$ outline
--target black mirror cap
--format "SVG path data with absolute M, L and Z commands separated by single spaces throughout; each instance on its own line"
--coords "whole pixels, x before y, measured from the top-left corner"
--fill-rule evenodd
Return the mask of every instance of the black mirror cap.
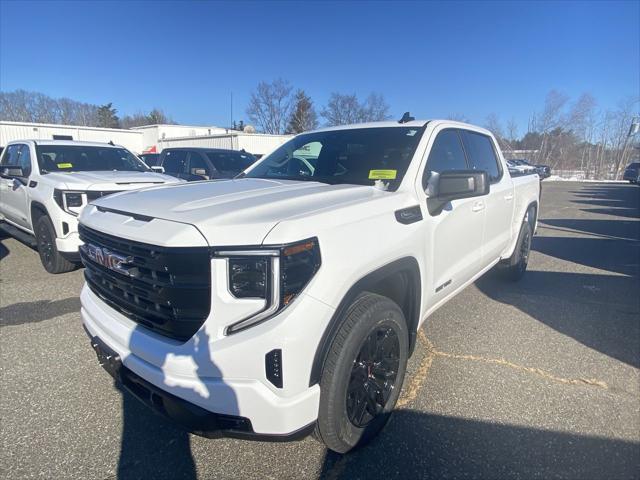
M 0 174 L 3 178 L 7 178 L 24 177 L 24 173 L 22 168 L 17 166 L 5 166 L 0 169 Z
M 427 202 L 429 211 L 432 216 L 440 214 L 445 205 L 453 200 L 483 196 L 489 193 L 490 187 L 490 183 L 488 173 L 482 170 L 451 170 L 438 173 L 435 196 L 429 198 Z

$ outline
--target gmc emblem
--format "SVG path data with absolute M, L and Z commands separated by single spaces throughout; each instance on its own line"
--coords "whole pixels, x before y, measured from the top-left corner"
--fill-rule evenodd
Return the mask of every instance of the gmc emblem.
M 94 262 L 118 273 L 128 276 L 134 276 L 127 266 L 132 263 L 134 257 L 121 255 L 109 250 L 106 248 L 97 246 L 89 243 L 86 243 L 81 246 L 81 249 L 88 258 Z

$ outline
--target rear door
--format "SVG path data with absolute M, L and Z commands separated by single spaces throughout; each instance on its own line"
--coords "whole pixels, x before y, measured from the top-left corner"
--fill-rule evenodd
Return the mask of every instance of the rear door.
M 7 147 L 0 164 L 0 168 L 5 167 L 21 167 L 24 174 L 22 177 L 13 177 L 0 179 L 2 186 L 0 202 L 0 209 L 6 220 L 15 225 L 31 230 L 29 223 L 28 206 L 28 180 L 32 170 L 32 165 L 30 151 L 30 146 L 23 144 L 12 144 Z
M 427 296 L 429 308 L 442 300 L 475 275 L 482 267 L 483 241 L 483 234 L 485 218 L 485 210 L 479 206 L 484 197 L 452 200 L 441 212 L 430 219 L 425 240 L 426 256 L 433 263 L 427 267 L 431 274 L 430 290 Z M 465 156 L 460 133 L 456 128 L 447 128 L 434 132 L 436 136 L 429 152 L 422 180 L 423 193 L 431 175 L 435 172 L 439 173 L 446 170 L 464 170 L 469 168 Z M 422 195 L 426 204 L 426 194 Z
M 504 172 L 497 153 L 497 148 L 490 136 L 470 130 L 462 130 L 461 133 L 470 168 L 487 171 L 490 181 L 490 193 L 481 199 L 486 209 L 486 217 L 483 242 L 484 246 L 484 266 L 499 258 L 507 247 L 511 239 L 511 230 L 514 200 L 514 192 L 513 183 L 510 176 Z

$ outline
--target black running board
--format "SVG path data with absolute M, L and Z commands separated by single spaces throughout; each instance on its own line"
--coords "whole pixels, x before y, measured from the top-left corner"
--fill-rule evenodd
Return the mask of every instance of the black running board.
M 4 221 L 0 221 L 0 229 L 9 235 L 15 238 L 33 248 L 37 248 L 37 244 L 36 240 L 34 236 L 18 228 L 11 225 Z

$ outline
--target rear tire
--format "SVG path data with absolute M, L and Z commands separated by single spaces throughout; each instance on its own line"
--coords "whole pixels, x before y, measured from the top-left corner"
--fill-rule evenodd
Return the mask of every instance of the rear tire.
M 41 262 L 47 272 L 54 274 L 69 272 L 75 269 L 76 265 L 63 257 L 57 249 L 56 244 L 56 235 L 54 227 L 49 217 L 44 215 L 37 220 L 35 232 L 38 250 Z
M 520 280 L 524 275 L 526 271 L 528 263 L 533 233 L 532 223 L 530 220 L 530 215 L 533 215 L 532 210 L 529 210 L 522 224 L 519 234 L 515 249 L 511 257 L 502 264 L 502 273 L 505 279 L 515 282 Z
M 402 311 L 396 303 L 381 295 L 365 292 L 359 296 L 347 310 L 326 359 L 320 383 L 321 394 L 318 418 L 314 435 L 330 449 L 338 453 L 344 453 L 367 442 L 377 435 L 387 422 L 399 396 L 406 368 L 409 346 L 407 325 Z

